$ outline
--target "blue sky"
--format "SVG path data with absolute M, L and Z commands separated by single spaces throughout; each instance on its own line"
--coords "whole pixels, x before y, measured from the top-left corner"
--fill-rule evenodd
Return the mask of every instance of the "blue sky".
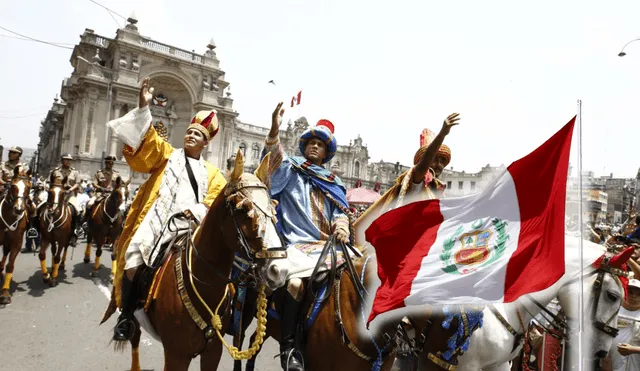
M 445 141 L 453 150 L 451 166 L 456 170 L 476 171 L 486 164 L 505 165 L 532 151 L 576 114 L 576 99 L 583 99 L 583 167 L 599 173 L 634 178 L 639 166 L 632 151 L 639 135 L 640 88 L 640 42 L 629 45 L 626 58 L 616 57 L 623 44 L 640 35 L 640 3 L 631 1 L 602 2 L 590 1 L 540 1 L 522 6 L 512 1 L 293 1 L 146 1 L 102 0 L 98 1 L 126 17 L 135 11 L 140 32 L 161 42 L 202 53 L 212 36 L 218 46 L 217 53 L 233 94 L 234 106 L 244 122 L 267 126 L 274 105 L 303 89 L 302 113 L 312 120 L 327 118 L 334 122 L 338 139 L 343 144 L 360 134 L 369 148 L 371 160 L 399 161 L 408 165 L 417 149 L 419 133 L 424 126 L 438 131 L 444 118 L 451 112 L 461 112 L 462 121 Z M 70 50 L 0 36 L 0 143 L 35 148 L 39 123 L 59 90 L 63 78 L 70 74 Z M 113 37 L 118 26 L 105 10 L 87 0 L 12 0 L 0 2 L 0 26 L 29 36 L 53 42 L 76 43 L 86 27 L 105 37 Z M 277 89 L 266 82 L 274 78 Z

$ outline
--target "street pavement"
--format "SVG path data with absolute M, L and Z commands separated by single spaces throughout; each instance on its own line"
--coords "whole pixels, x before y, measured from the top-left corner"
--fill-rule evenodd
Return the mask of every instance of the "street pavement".
M 14 371 L 33 370 L 71 371 L 76 370 L 130 370 L 130 347 L 123 353 L 115 353 L 110 343 L 112 330 L 116 322 L 117 312 L 104 325 L 98 326 L 108 302 L 111 289 L 109 279 L 111 262 L 109 251 L 104 251 L 99 278 L 91 278 L 90 274 L 95 256 L 92 251 L 92 262 L 88 264 L 83 263 L 84 241 L 79 241 L 73 259 L 67 261 L 67 269 L 59 275 L 58 285 L 52 288 L 43 283 L 37 254 L 23 252 L 18 256 L 11 286 L 12 304 L 0 307 L 0 370 Z M 162 345 L 143 331 L 140 352 L 142 370 L 164 370 Z M 280 371 L 279 358 L 273 358 L 278 352 L 278 344 L 269 338 L 264 344 L 256 363 L 256 371 Z M 233 362 L 225 348 L 218 370 L 233 370 Z M 194 359 L 189 370 L 200 370 L 198 359 Z M 48 253 L 47 260 L 50 270 L 51 257 Z M 231 343 L 231 338 L 226 336 L 227 343 Z M 254 326 L 248 330 L 253 334 Z

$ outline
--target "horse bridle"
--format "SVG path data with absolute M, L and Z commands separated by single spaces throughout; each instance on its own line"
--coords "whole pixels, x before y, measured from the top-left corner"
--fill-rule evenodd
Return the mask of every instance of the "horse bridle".
M 6 192 L 4 199 L 8 198 L 8 203 L 13 203 L 17 200 L 22 199 L 24 203 L 25 198 L 28 198 L 29 192 L 30 190 L 26 192 L 27 196 L 20 196 L 14 197 L 10 191 L 10 187 L 14 180 L 21 180 L 26 182 L 30 182 L 30 179 L 26 177 L 20 176 L 16 177 L 13 177 L 9 183 L 9 187 L 7 187 Z
M 275 224 L 275 215 L 269 213 L 264 210 L 246 195 L 242 190 L 250 188 L 258 188 L 265 189 L 268 193 L 268 189 L 264 184 L 257 182 L 238 182 L 234 187 L 230 187 L 225 190 L 225 207 L 233 218 L 235 228 L 237 243 L 241 247 L 241 252 L 244 256 L 240 257 L 237 253 L 234 258 L 234 266 L 246 277 L 251 277 L 255 283 L 256 277 L 256 269 L 258 265 L 255 260 L 278 259 L 282 259 L 287 258 L 286 250 L 282 236 L 276 228 L 277 235 L 283 247 L 275 248 L 270 248 L 263 242 L 261 250 L 252 252 L 247 238 L 241 228 L 237 218 L 236 205 L 229 198 L 230 195 L 238 193 L 244 196 L 243 203 L 245 199 L 253 204 L 255 208 L 268 220 L 270 220 Z M 203 263 L 220 278 L 223 282 L 218 281 L 213 283 L 202 280 L 195 275 L 192 270 L 190 264 L 187 264 L 187 269 L 190 275 L 198 282 L 205 285 L 210 286 L 233 283 L 241 278 L 239 277 L 234 280 L 223 274 L 215 267 L 202 257 L 192 239 L 192 233 L 191 228 L 187 228 L 187 243 L 194 252 L 195 257 Z M 175 218 L 185 218 L 184 213 L 179 213 L 172 216 L 167 223 L 167 227 L 173 222 L 175 227 Z M 178 230 L 173 230 L 169 227 L 169 232 L 177 232 Z
M 7 229 L 11 231 L 15 231 L 19 223 L 24 217 L 26 214 L 26 207 L 25 196 L 19 196 L 15 197 L 12 195 L 10 187 L 14 180 L 21 180 L 26 182 L 30 182 L 29 178 L 22 176 L 18 176 L 12 178 L 10 182 L 9 187 L 6 187 L 4 196 L 0 202 L 0 218 L 7 228 Z M 4 218 L 2 214 L 2 207 L 5 202 L 12 204 L 17 200 L 19 200 L 22 199 L 25 205 L 25 209 L 23 213 L 19 216 L 13 224 L 9 225 Z M 30 191 L 27 191 L 27 198 Z
M 602 291 L 604 276 L 607 273 L 613 276 L 624 277 L 629 277 L 629 273 L 621 269 L 613 267 L 609 264 L 610 258 L 605 256 L 599 267 L 587 276 L 597 274 L 597 276 L 590 294 L 589 300 L 594 300 L 594 305 L 591 314 L 595 328 L 614 338 L 617 336 L 619 330 L 610 324 L 618 314 L 621 304 L 618 308 L 607 321 L 596 320 L 597 313 L 599 302 L 598 298 L 600 297 Z M 560 319 L 535 299 L 530 298 L 546 315 L 550 315 L 554 319 L 547 322 L 557 331 L 553 331 L 544 326 L 542 326 L 545 331 L 555 337 L 569 341 L 573 334 L 569 329 L 568 323 L 570 319 L 565 312 L 564 319 Z M 571 283 L 579 279 L 579 277 L 571 279 L 568 283 Z
M 113 217 L 109 215 L 106 208 L 109 200 L 115 191 L 116 192 L 117 192 L 117 187 L 116 189 L 112 190 L 109 194 L 104 200 L 103 207 L 103 214 L 106 215 L 109 220 L 111 225 L 112 225 L 121 214 L 122 213 L 119 207 L 118 207 L 114 216 Z M 126 198 L 123 194 L 123 203 Z M 119 188 L 124 186 L 122 186 L 118 187 Z

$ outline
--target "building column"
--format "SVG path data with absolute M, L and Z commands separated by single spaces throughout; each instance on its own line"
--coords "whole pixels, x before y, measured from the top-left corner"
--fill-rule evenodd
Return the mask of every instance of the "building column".
M 118 139 L 116 135 L 112 132 L 111 133 L 111 139 L 109 153 L 110 156 L 116 156 L 117 149 L 118 143 Z M 113 119 L 121 118 L 120 117 L 120 115 L 121 105 L 114 105 L 113 110 L 114 108 L 114 114 Z

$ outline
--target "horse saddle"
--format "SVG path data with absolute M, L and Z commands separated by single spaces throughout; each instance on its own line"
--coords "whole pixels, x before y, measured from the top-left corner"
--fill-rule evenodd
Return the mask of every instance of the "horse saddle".
M 138 306 L 143 308 L 148 311 L 153 302 L 160 287 L 163 275 L 167 268 L 169 262 L 172 255 L 179 253 L 187 246 L 188 238 L 187 233 L 177 237 L 174 242 L 170 241 L 164 244 L 160 248 L 160 252 L 155 260 L 153 266 L 142 265 L 137 269 L 135 282 L 137 283 L 136 292 L 139 299 Z

